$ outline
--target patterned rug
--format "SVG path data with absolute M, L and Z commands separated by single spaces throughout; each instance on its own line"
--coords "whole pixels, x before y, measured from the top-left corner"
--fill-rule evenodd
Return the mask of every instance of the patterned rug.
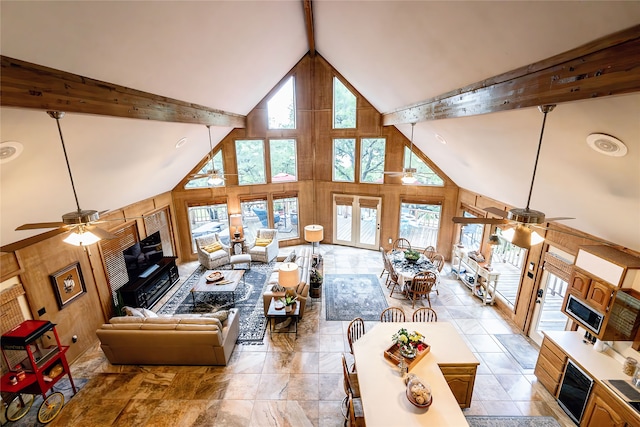
M 507 350 L 520 365 L 524 369 L 534 369 L 537 361 L 538 354 L 538 350 L 533 346 L 520 334 L 493 334 L 496 338 Z
M 560 427 L 560 425 L 553 417 L 543 416 L 467 416 L 466 419 L 471 427 Z
M 377 275 L 373 274 L 327 274 L 324 279 L 326 310 L 326 320 L 350 321 L 359 316 L 364 320 L 379 320 L 381 313 L 388 305 Z
M 237 343 L 261 344 L 265 334 L 267 323 L 264 315 L 262 294 L 273 268 L 273 264 L 252 264 L 251 269 L 245 271 L 244 277 L 235 292 L 235 308 L 239 310 L 240 320 L 240 332 Z M 227 295 L 208 294 L 197 295 L 195 307 L 190 291 L 207 269 L 200 264 L 195 271 L 180 287 L 157 313 L 162 314 L 207 313 L 229 308 L 233 305 Z M 232 267 L 229 265 L 218 268 L 226 271 Z

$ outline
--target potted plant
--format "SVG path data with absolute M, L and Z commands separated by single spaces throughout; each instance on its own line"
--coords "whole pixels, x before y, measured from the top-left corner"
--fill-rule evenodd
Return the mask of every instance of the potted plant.
M 297 301 L 297 296 L 286 295 L 282 300 L 284 304 L 286 313 L 287 312 L 291 312 L 294 308 Z
M 415 331 L 409 332 L 404 328 L 402 328 L 392 336 L 393 342 L 397 344 L 401 355 L 408 358 L 412 358 L 416 356 L 417 352 L 424 350 L 425 346 L 423 342 L 423 337 L 420 333 Z

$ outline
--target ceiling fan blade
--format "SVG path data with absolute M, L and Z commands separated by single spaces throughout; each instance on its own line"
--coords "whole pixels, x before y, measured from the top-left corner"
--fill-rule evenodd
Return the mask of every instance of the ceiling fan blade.
M 106 239 L 106 240 L 115 238 L 118 237 L 111 233 L 96 226 L 90 225 L 85 227 L 86 230 L 91 232 L 102 239 Z
M 26 247 L 40 242 L 55 236 L 61 234 L 68 232 L 68 230 L 61 228 L 56 228 L 58 229 L 51 230 L 38 235 L 34 236 L 6 245 L 0 247 L 0 252 L 14 252 L 21 249 Z
M 24 224 L 20 226 L 15 229 L 16 231 L 23 230 L 39 229 L 48 228 L 54 228 L 65 227 L 66 225 L 65 223 L 61 222 L 45 222 L 47 223 L 42 222 L 44 223 L 34 223 Z M 65 231 L 67 230 L 62 230 Z
M 482 209 L 486 211 L 486 212 L 499 216 L 503 218 L 507 218 L 508 214 L 509 213 L 505 211 L 497 208 L 495 207 L 488 207 Z
M 554 217 L 552 218 L 547 218 L 546 217 L 545 222 L 558 221 L 563 220 L 567 220 L 576 219 L 572 217 Z
M 490 218 L 475 218 L 459 217 L 455 217 L 452 219 L 454 223 L 467 224 L 506 224 L 510 221 L 506 219 Z

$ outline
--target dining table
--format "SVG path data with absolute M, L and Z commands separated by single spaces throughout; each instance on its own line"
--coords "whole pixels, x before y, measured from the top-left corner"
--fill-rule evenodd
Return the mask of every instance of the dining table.
M 456 397 L 451 390 L 441 369 L 441 365 L 448 367 L 471 367 L 475 380 L 475 371 L 479 363 L 454 326 L 448 322 L 384 322 L 375 325 L 354 343 L 354 358 L 365 421 L 367 427 L 412 426 L 469 426 Z M 391 336 L 401 328 L 421 333 L 430 348 L 429 352 L 411 367 L 409 373 L 417 376 L 424 385 L 425 381 L 431 387 L 432 397 L 432 404 L 427 408 L 416 407 L 407 399 L 405 382 L 398 366 L 383 356 L 384 352 L 393 344 Z M 469 386 L 473 389 L 473 381 Z
M 398 276 L 398 281 L 402 286 L 401 292 L 406 292 L 405 286 L 408 282 L 410 286 L 415 275 L 421 272 L 428 271 L 434 271 L 438 277 L 439 273 L 436 267 L 424 254 L 420 254 L 419 259 L 415 261 L 410 261 L 405 258 L 404 251 L 395 249 L 388 253 L 389 261 L 390 261 Z

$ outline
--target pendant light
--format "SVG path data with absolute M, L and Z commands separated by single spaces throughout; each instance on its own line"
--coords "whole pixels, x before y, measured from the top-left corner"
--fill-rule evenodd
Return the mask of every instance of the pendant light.
M 409 160 L 410 160 L 409 164 L 409 168 L 404 168 L 403 173 L 401 180 L 404 184 L 413 184 L 418 181 L 416 175 L 415 177 L 416 169 L 412 168 L 413 146 L 414 130 L 415 122 L 411 124 L 411 134 L 410 147 Z

